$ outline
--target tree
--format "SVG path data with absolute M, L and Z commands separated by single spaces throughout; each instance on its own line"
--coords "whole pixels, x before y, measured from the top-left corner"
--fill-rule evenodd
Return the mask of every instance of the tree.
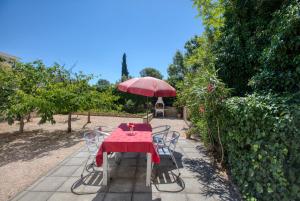
M 9 102 L 9 106 L 6 111 L 6 118 L 9 124 L 13 124 L 15 120 L 18 120 L 20 122 L 19 131 L 21 133 L 23 133 L 24 129 L 25 122 L 24 121 L 25 116 L 29 114 L 35 106 L 35 98 L 31 95 L 24 93 L 24 91 L 20 90 L 16 90 L 14 94 L 10 98 Z
M 77 86 L 73 83 L 63 84 L 65 83 L 58 83 L 56 84 L 55 84 L 50 92 L 48 101 L 53 101 L 55 108 L 55 113 L 66 114 L 68 114 L 68 127 L 67 132 L 71 132 L 72 128 L 71 127 L 71 123 L 72 113 L 77 111 L 80 109 L 81 105 L 81 98 L 77 95 L 81 95 L 77 93 L 76 94 L 77 88 Z
M 45 86 L 45 78 L 47 74 L 47 70 L 41 61 L 37 61 L 30 63 L 22 63 L 18 62 L 15 66 L 6 70 L 2 69 L 1 70 L 0 82 L 2 82 L 1 97 L 2 101 L 0 108 L 1 112 L 10 125 L 16 120 L 20 121 L 19 131 L 23 133 L 25 123 L 24 122 L 25 116 L 29 115 L 32 111 L 37 110 L 39 97 L 38 92 L 41 88 Z
M 186 75 L 186 70 L 184 64 L 184 58 L 181 52 L 180 51 L 176 51 L 175 55 L 173 58 L 173 63 L 170 65 L 169 66 L 167 72 L 168 70 L 168 82 L 173 86 L 177 88 L 178 88 L 178 83 L 183 81 L 184 77 L 185 73 Z
M 96 90 L 91 88 L 90 89 L 86 91 L 83 95 L 84 103 L 81 107 L 82 112 L 83 111 L 87 111 L 88 112 L 87 123 L 91 123 L 90 114 L 92 109 L 95 109 L 97 107 L 97 103 L 100 101 L 100 97 L 97 95 L 101 94 Z
M 255 91 L 264 92 L 272 91 L 274 93 L 279 93 L 283 94 L 288 93 L 296 93 L 300 91 L 300 45 L 299 41 L 300 33 L 300 2 L 295 0 L 291 1 L 280 1 L 283 3 L 282 7 L 274 12 L 272 20 L 268 23 L 265 31 L 267 43 L 263 50 L 255 47 L 260 45 L 259 41 L 252 51 L 256 51 L 260 53 L 260 57 L 258 59 L 260 66 L 259 72 L 251 78 L 249 84 Z M 271 2 L 268 5 L 271 11 L 279 6 L 275 3 Z M 260 7 L 265 11 L 266 7 Z
M 122 65 L 121 80 L 123 81 L 127 79 L 129 75 L 129 74 L 126 61 L 126 55 L 124 52 L 122 59 Z
M 92 109 L 94 111 L 99 111 L 104 112 L 113 110 L 118 111 L 120 110 L 120 105 L 116 104 L 117 100 L 118 102 L 119 96 L 113 94 L 112 87 L 109 86 L 106 90 L 100 92 L 95 89 L 96 88 L 91 87 L 84 93 L 83 94 L 84 103 L 81 108 L 80 110 L 84 111 L 88 111 L 88 113 L 87 124 L 92 122 L 91 121 L 90 117 Z
M 115 87 L 111 86 L 106 90 L 100 93 L 97 93 L 97 95 L 95 97 L 96 100 L 95 109 L 99 111 L 104 111 L 104 112 L 108 111 L 112 111 L 112 110 L 116 111 L 120 111 L 121 107 L 118 103 L 117 103 L 120 97 L 118 95 L 114 94 L 114 91 Z
M 97 91 L 101 92 L 107 90 L 110 86 L 110 82 L 108 80 L 104 79 L 99 79 L 96 84 L 95 86 L 96 86 Z
M 193 0 L 194 2 L 194 7 L 196 7 L 199 13 L 199 15 L 202 19 L 203 24 L 205 28 L 205 33 L 203 34 L 207 35 L 208 39 L 212 42 L 219 38 L 221 34 L 220 30 L 223 26 L 224 22 L 224 6 L 225 2 L 228 2 L 225 0 Z
M 299 47 L 297 38 L 299 35 L 299 1 L 286 1 L 282 0 L 266 1 L 253 1 L 239 0 L 234 3 L 229 3 L 225 4 L 224 20 L 224 26 L 221 31 L 221 37 L 216 45 L 215 52 L 217 59 L 216 66 L 219 70 L 218 74 L 229 87 L 234 89 L 234 95 L 245 95 L 252 92 L 257 89 L 267 91 L 272 90 L 277 92 L 294 91 L 299 91 L 299 74 L 296 69 L 299 64 Z
M 142 77 L 151 76 L 149 77 L 154 77 L 160 79 L 164 78 L 163 77 L 163 75 L 156 69 L 151 67 L 147 67 L 140 71 L 140 76 Z
M 88 83 L 92 76 L 85 75 L 82 73 L 76 74 L 73 76 L 61 66 L 59 64 L 55 64 L 55 72 L 50 83 L 44 88 L 40 92 L 40 100 L 41 100 L 39 109 L 42 116 L 43 121 L 49 119 L 53 119 L 54 114 L 68 114 L 68 125 L 67 132 L 72 132 L 72 127 L 71 123 L 72 119 L 72 113 L 79 111 L 85 103 L 86 99 L 86 93 L 88 93 L 90 87 Z
M 221 152 L 223 157 L 223 150 L 220 138 L 214 136 L 220 136 L 218 130 L 218 120 L 216 114 L 218 114 L 215 105 L 220 102 L 220 99 L 224 98 L 227 93 L 227 90 L 224 84 L 218 78 L 215 66 L 217 59 L 214 50 L 216 43 L 221 37 L 221 29 L 223 25 L 223 5 L 224 1 L 204 0 L 194 0 L 194 4 L 198 9 L 200 15 L 205 26 L 205 30 L 201 36 L 195 36 L 185 43 L 184 65 L 185 69 L 183 82 L 179 82 L 177 99 L 175 103 L 178 106 L 187 106 L 189 110 L 192 124 L 195 129 L 200 133 L 205 143 L 209 143 L 214 150 L 218 152 L 221 148 Z M 209 92 L 214 91 L 214 94 Z M 206 111 L 205 116 L 204 111 Z

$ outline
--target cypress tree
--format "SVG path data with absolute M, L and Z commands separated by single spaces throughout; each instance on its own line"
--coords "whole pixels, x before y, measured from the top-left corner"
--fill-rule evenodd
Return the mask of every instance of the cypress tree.
M 129 73 L 127 67 L 126 59 L 126 55 L 124 52 L 122 59 L 122 68 L 121 79 L 128 78 Z

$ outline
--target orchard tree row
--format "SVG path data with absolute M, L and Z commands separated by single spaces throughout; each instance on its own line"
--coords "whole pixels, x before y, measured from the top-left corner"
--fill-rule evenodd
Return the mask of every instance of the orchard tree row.
M 81 72 L 73 74 L 68 71 L 62 66 L 56 63 L 53 66 L 47 67 L 40 61 L 36 61 L 31 63 L 17 63 L 11 67 L 6 67 L 0 66 L 0 115 L 2 120 L 6 120 L 9 124 L 13 124 L 16 120 L 20 122 L 19 131 L 23 133 L 25 121 L 30 119 L 30 114 L 33 112 L 37 113 L 41 118 L 39 123 L 43 123 L 47 122 L 55 123 L 54 114 L 68 114 L 68 126 L 67 131 L 72 132 L 71 121 L 72 113 L 80 111 L 89 111 L 94 109 L 101 110 L 114 110 L 117 106 L 113 103 L 118 100 L 118 96 L 113 95 L 111 88 L 101 92 L 97 91 L 95 86 L 91 86 L 89 82 L 93 77 L 90 75 L 86 75 Z M 89 113 L 87 123 L 90 123 L 90 112 Z

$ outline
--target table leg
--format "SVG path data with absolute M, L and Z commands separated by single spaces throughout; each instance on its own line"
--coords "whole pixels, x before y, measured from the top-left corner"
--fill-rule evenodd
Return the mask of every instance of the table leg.
M 152 165 L 152 160 L 151 153 L 147 153 L 147 168 L 146 172 L 147 170 L 146 177 L 146 186 L 150 186 L 151 181 Z
M 108 158 L 107 154 L 108 156 L 107 152 L 103 152 L 103 185 L 107 186 L 108 184 L 109 173 L 108 168 Z

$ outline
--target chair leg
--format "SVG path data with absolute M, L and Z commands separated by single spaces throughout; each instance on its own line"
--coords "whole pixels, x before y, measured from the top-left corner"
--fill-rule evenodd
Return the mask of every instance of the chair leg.
M 110 176 L 109 175 L 109 167 L 108 160 L 108 156 L 107 152 L 103 152 L 103 166 L 102 164 L 103 168 L 103 185 L 106 186 L 108 185 Z
M 86 161 L 83 169 L 81 173 L 81 178 L 83 178 L 83 174 L 85 169 L 86 169 L 88 161 L 89 161 L 90 157 L 90 155 L 89 155 Z
M 151 185 L 151 180 L 152 164 L 151 157 L 151 153 L 147 153 L 147 162 L 146 177 L 146 185 L 147 187 Z
M 180 174 L 179 168 L 177 164 L 176 160 L 173 154 L 174 153 L 170 151 L 170 156 L 176 167 L 178 172 L 178 177 L 179 177 L 181 173 Z
M 113 153 L 114 155 L 114 159 L 116 164 L 119 165 L 120 165 L 121 161 L 121 160 L 123 153 L 117 152 Z

